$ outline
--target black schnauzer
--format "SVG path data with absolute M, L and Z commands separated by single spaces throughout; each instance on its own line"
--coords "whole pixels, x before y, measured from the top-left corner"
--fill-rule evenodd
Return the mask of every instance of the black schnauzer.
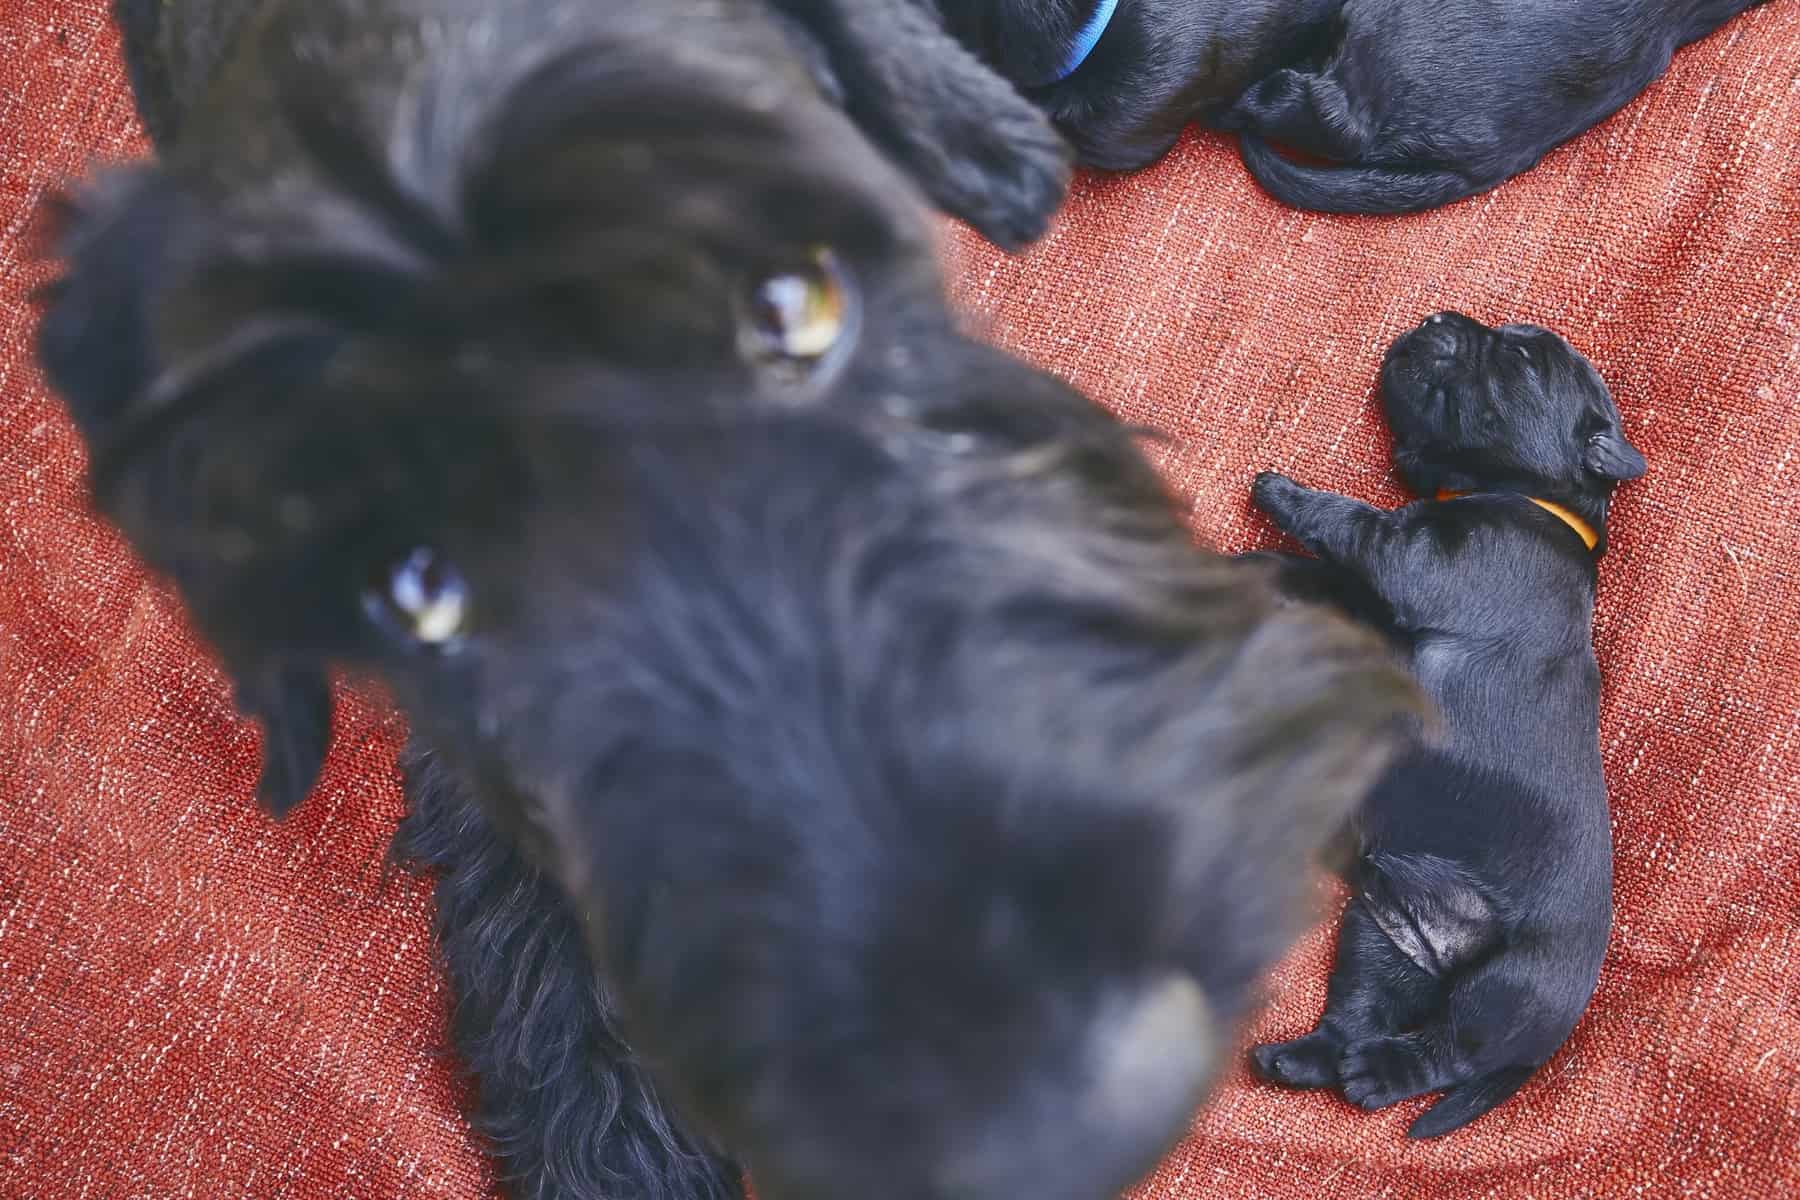
M 1666 71 L 1674 51 L 1764 0 L 1533 0 L 1529 3 L 1455 0 L 1346 0 L 1334 22 L 1330 51 L 1313 64 L 1281 68 L 1249 90 L 1221 123 L 1242 133 L 1240 148 L 1246 167 L 1273 196 L 1296 207 L 1343 213 L 1397 213 L 1433 208 L 1493 188 L 1627 104 Z M 1331 161 L 1302 164 L 1279 155 L 1271 140 Z
M 742 1162 L 767 1198 L 1096 1200 L 1129 1183 L 1185 1125 L 1265 964 L 1285 945 L 1315 848 L 1387 763 L 1418 692 L 1375 637 L 1334 615 L 1284 604 L 1264 579 L 1196 550 L 1131 434 L 1058 381 L 960 335 L 942 295 L 922 205 L 819 90 L 817 64 L 763 8 L 720 1 L 495 5 L 492 0 L 275 1 L 237 23 L 199 9 L 144 85 L 166 97 L 161 163 L 119 172 L 75 206 L 39 348 L 88 443 L 95 501 L 183 594 L 267 735 L 263 799 L 279 811 L 304 797 L 324 755 L 333 665 L 385 681 L 415 723 L 404 851 L 438 868 L 440 940 L 457 995 L 454 1033 L 481 1080 L 479 1119 L 521 1198 L 687 1200 L 740 1195 Z
M 679 11 L 710 7 L 719 21 L 753 15 L 778 25 L 822 93 L 849 112 L 869 138 L 887 153 L 939 207 L 971 224 L 1002 247 L 1017 248 L 1040 235 L 1063 198 L 1068 178 L 1068 147 L 1040 111 L 948 34 L 932 12 L 912 0 L 661 0 Z M 142 118 L 158 147 L 172 145 L 187 113 L 203 103 L 220 63 L 242 53 L 234 47 L 240 33 L 281 8 L 281 0 L 114 0 L 114 13 L 124 35 L 128 68 Z M 400 37 L 423 38 L 434 22 L 468 20 L 491 26 L 503 45 L 554 40 L 555 31 L 613 19 L 621 0 L 591 0 L 599 14 L 560 14 L 551 0 L 505 6 L 446 0 L 378 4 L 367 37 L 380 36 L 380 25 L 394 25 Z M 417 57 L 424 51 L 390 50 L 389 57 Z
M 1408 1129 L 1415 1138 L 1446 1134 L 1512 1095 L 1566 1040 L 1593 994 L 1608 938 L 1611 912 L 1611 838 L 1597 727 L 1600 679 L 1590 639 L 1598 553 L 1604 553 L 1607 514 L 1614 485 L 1643 475 L 1646 462 L 1622 435 L 1618 411 L 1596 370 L 1559 336 L 1536 326 L 1487 327 L 1445 312 L 1397 340 L 1382 367 L 1382 389 L 1403 477 L 1428 499 L 1390 513 L 1266 473 L 1254 485 L 1255 502 L 1327 564 L 1293 568 L 1309 598 L 1332 595 L 1321 574 L 1342 574 L 1341 596 L 1359 617 L 1383 621 L 1444 717 L 1445 737 L 1414 750 L 1373 790 L 1354 823 L 1357 856 L 1325 1013 L 1313 1033 L 1253 1051 L 1253 1065 L 1269 1080 L 1295 1087 L 1338 1086 L 1349 1100 L 1371 1109 L 1444 1088 L 1449 1091 Z

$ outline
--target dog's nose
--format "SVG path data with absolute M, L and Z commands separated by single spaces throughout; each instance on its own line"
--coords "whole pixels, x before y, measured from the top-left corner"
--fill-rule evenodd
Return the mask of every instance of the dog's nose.
M 1419 326 L 1420 330 L 1439 329 L 1468 329 L 1481 327 L 1481 323 L 1459 312 L 1452 310 L 1440 310 L 1425 317 Z

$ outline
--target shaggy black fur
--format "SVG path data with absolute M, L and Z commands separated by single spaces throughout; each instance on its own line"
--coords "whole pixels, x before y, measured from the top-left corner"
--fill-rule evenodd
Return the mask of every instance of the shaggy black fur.
M 915 0 L 680 0 L 670 10 L 676 20 L 773 21 L 789 42 L 779 57 L 763 59 L 772 70 L 792 71 L 795 57 L 826 98 L 841 105 L 933 201 L 1004 247 L 1016 248 L 1040 235 L 1065 194 L 1070 150 L 1038 109 L 946 32 L 932 10 Z M 220 64 L 243 52 L 235 47 L 242 27 L 283 6 L 282 0 L 113 0 L 139 110 L 157 146 L 173 145 L 186 113 L 202 104 Z M 551 0 L 483 13 L 450 0 L 387 0 L 370 13 L 348 18 L 366 24 L 372 39 L 393 36 L 401 41 L 351 52 L 402 62 L 419 57 L 434 20 L 478 20 L 495 29 L 508 27 L 505 44 L 535 40 L 551 45 L 559 28 L 577 36 L 583 28 L 615 21 L 630 8 L 617 0 L 592 0 L 584 12 L 571 11 L 577 0 Z
M 1612 489 L 1645 469 L 1596 370 L 1559 336 L 1533 325 L 1490 328 L 1455 314 L 1439 314 L 1395 343 L 1384 365 L 1381 383 L 1402 474 L 1420 493 L 1469 492 L 1462 498 L 1423 501 L 1389 513 L 1267 473 L 1254 486 L 1256 502 L 1328 565 L 1291 576 L 1308 599 L 1346 600 L 1357 615 L 1383 624 L 1444 716 L 1446 737 L 1418 747 L 1374 789 L 1354 823 L 1357 855 L 1324 1017 L 1304 1038 L 1257 1047 L 1252 1061 L 1262 1076 L 1293 1087 L 1337 1086 L 1353 1102 L 1372 1109 L 1440 1088 L 1447 1094 L 1410 1126 L 1412 1137 L 1434 1136 L 1456 1129 L 1511 1096 L 1567 1040 L 1595 987 L 1610 928 L 1611 840 L 1597 731 L 1600 681 L 1590 639 L 1596 570 Z M 1601 538 L 1593 554 L 1570 525 L 1525 497 L 1547 498 L 1579 514 Z M 1324 577 L 1334 569 L 1347 577 L 1343 588 Z
M 172 113 L 161 164 L 120 171 L 77 203 L 39 349 L 88 443 L 95 502 L 179 588 L 267 731 L 266 801 L 279 810 L 302 799 L 324 754 L 330 668 L 341 665 L 390 685 L 418 732 L 402 851 L 439 869 L 440 938 L 458 998 L 455 1036 L 481 1081 L 480 1117 L 518 1196 L 666 1200 L 736 1195 L 741 1161 L 769 1200 L 1098 1199 L 1129 1183 L 1184 1126 L 1263 965 L 1285 945 L 1309 855 L 1379 770 L 1417 693 L 1366 632 L 1280 600 L 1256 575 L 1198 552 L 1128 432 L 1057 381 L 957 333 L 913 192 L 817 90 L 818 67 L 758 8 L 722 3 L 307 2 L 265 8 L 196 103 Z M 163 76 L 174 97 L 194 85 L 191 65 Z
M 1279 69 L 1250 89 L 1223 120 L 1223 127 L 1242 131 L 1241 154 L 1252 175 L 1279 200 L 1298 207 L 1344 213 L 1394 213 L 1432 208 L 1484 191 L 1533 166 L 1548 152 L 1623 107 L 1665 72 L 1674 51 L 1764 0 L 1430 0 L 1346 0 L 1335 21 L 1329 51 L 1316 62 Z M 1330 162 L 1303 164 L 1278 154 L 1270 142 L 1285 144 Z

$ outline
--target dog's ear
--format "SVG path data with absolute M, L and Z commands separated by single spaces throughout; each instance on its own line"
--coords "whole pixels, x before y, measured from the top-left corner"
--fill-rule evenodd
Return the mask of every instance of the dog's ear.
M 106 435 L 158 371 L 149 322 L 164 271 L 164 255 L 171 237 L 197 220 L 190 206 L 156 166 L 133 166 L 106 171 L 78 191 L 54 198 L 46 208 L 46 223 L 38 232 L 51 243 L 45 248 L 66 260 L 63 275 L 40 293 L 46 302 L 37 332 L 37 351 L 47 378 L 68 406 L 72 418 L 90 444 Z
M 320 775 L 329 745 L 333 707 L 330 681 L 323 671 L 315 667 L 275 666 L 256 668 L 232 668 L 236 701 L 240 711 L 260 721 L 264 735 L 263 763 L 256 794 L 258 803 L 278 818 L 283 817 L 308 796 Z
M 1617 482 L 1635 480 L 1647 472 L 1647 460 L 1627 439 L 1615 422 L 1606 428 L 1590 436 L 1583 450 L 1583 468 L 1591 475 L 1599 479 Z

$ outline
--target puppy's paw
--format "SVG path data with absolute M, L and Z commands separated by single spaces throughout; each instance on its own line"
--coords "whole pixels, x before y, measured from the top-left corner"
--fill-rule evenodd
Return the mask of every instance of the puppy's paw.
M 1337 1065 L 1341 1050 L 1337 1040 L 1322 1032 L 1316 1031 L 1303 1037 L 1285 1042 L 1260 1044 L 1250 1051 L 1250 1064 L 1255 1074 L 1270 1082 L 1293 1088 L 1314 1088 L 1332 1086 L 1338 1082 Z
M 1339 1082 L 1345 1099 L 1367 1110 L 1378 1109 L 1432 1090 L 1426 1066 L 1415 1047 L 1404 1037 L 1371 1038 L 1344 1047 L 1338 1063 Z
M 1263 471 L 1256 476 L 1251 489 L 1253 501 L 1257 507 L 1284 525 L 1286 517 L 1292 514 L 1296 500 L 1307 491 L 1290 478 L 1277 472 Z

